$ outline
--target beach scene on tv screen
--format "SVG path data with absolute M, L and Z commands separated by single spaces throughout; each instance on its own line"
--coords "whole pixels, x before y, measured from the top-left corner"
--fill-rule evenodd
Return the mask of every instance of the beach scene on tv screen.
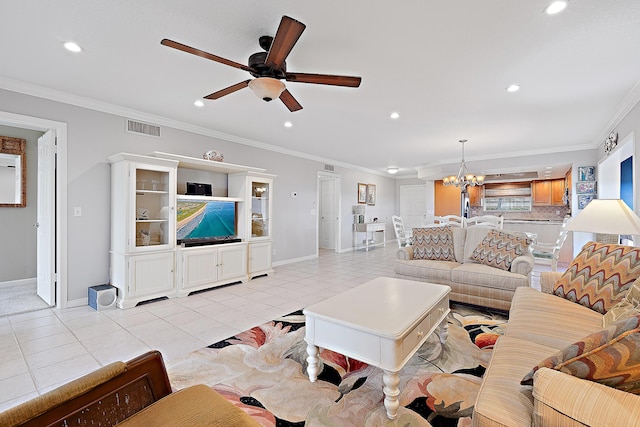
M 200 239 L 226 237 L 235 235 L 235 202 L 219 201 L 185 200 L 179 200 L 177 204 L 177 240 Z

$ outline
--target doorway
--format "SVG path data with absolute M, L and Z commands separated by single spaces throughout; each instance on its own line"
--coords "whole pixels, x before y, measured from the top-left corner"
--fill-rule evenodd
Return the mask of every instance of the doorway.
M 402 218 L 406 230 L 410 230 L 413 228 L 418 228 L 424 225 L 427 215 L 426 184 L 421 185 L 401 185 L 399 203 L 400 205 L 399 214 Z
M 47 222 L 45 235 L 40 228 L 38 232 L 39 236 L 37 244 L 38 260 L 38 271 L 37 275 L 46 278 L 41 284 L 39 291 L 47 302 L 59 308 L 65 308 L 67 304 L 67 275 L 66 266 L 67 244 L 67 217 L 66 213 L 67 197 L 65 189 L 67 185 L 66 165 L 67 127 L 65 123 L 0 111 L 0 125 L 30 130 L 40 131 L 56 138 L 50 138 L 49 153 L 46 157 L 51 161 L 48 166 L 49 179 L 41 175 L 42 181 L 39 186 L 38 191 L 43 198 L 39 197 L 36 227 L 39 221 Z M 44 163 L 38 165 L 36 176 L 44 173 L 42 169 Z M 39 164 L 43 153 L 39 152 L 38 156 Z M 44 185 L 45 180 L 50 185 Z
M 339 252 L 340 246 L 340 197 L 341 179 L 339 175 L 326 172 L 318 172 L 317 183 L 318 193 L 318 200 L 317 204 L 318 210 L 317 239 L 317 246 L 318 250 L 323 249 Z

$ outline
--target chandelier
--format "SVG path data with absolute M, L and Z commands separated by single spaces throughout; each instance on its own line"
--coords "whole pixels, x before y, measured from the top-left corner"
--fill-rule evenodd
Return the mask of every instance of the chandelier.
M 485 176 L 483 175 L 478 175 L 470 174 L 467 169 L 465 165 L 464 154 L 464 143 L 468 141 L 465 139 L 459 141 L 462 145 L 462 158 L 460 168 L 457 176 L 452 175 L 447 177 L 443 178 L 443 186 L 456 186 L 461 188 L 461 191 L 465 191 L 466 187 L 469 186 L 483 185 Z

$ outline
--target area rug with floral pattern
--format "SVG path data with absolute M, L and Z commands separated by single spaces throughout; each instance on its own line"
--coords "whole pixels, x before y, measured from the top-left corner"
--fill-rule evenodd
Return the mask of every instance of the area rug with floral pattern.
M 321 350 L 320 375 L 315 383 L 310 382 L 306 373 L 305 318 L 300 311 L 261 325 L 192 353 L 169 367 L 168 371 L 173 388 L 180 389 L 196 384 L 207 384 L 253 417 L 264 426 L 351 426 L 355 427 L 370 426 L 469 426 L 475 400 L 496 339 L 503 331 L 507 321 L 505 313 L 484 311 L 469 306 L 453 305 L 449 319 L 448 338 L 443 346 L 435 332 L 407 363 L 400 372 L 400 406 L 396 421 L 389 420 L 384 409 L 382 370 L 328 350 Z

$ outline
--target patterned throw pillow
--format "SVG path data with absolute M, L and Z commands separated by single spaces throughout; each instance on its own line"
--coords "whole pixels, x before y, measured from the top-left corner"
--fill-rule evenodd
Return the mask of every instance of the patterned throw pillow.
M 636 315 L 618 321 L 607 328 L 589 335 L 581 340 L 568 346 L 554 355 L 542 361 L 529 372 L 521 381 L 521 385 L 532 385 L 534 373 L 539 369 L 544 367 L 560 371 L 579 378 L 592 381 L 635 394 L 640 394 L 640 315 Z
M 519 236 L 492 229 L 478 246 L 474 250 L 470 258 L 471 259 L 483 264 L 505 270 L 509 270 L 513 261 L 515 258 L 528 252 L 531 240 L 524 236 Z
M 634 282 L 640 275 L 640 248 L 620 245 L 588 242 L 572 262 L 566 271 L 554 285 L 553 293 L 558 296 L 577 303 L 603 314 L 623 299 L 625 295 Z
M 413 259 L 441 260 L 448 261 L 455 261 L 453 238 L 452 228 L 448 225 L 445 226 L 428 228 L 413 228 Z

